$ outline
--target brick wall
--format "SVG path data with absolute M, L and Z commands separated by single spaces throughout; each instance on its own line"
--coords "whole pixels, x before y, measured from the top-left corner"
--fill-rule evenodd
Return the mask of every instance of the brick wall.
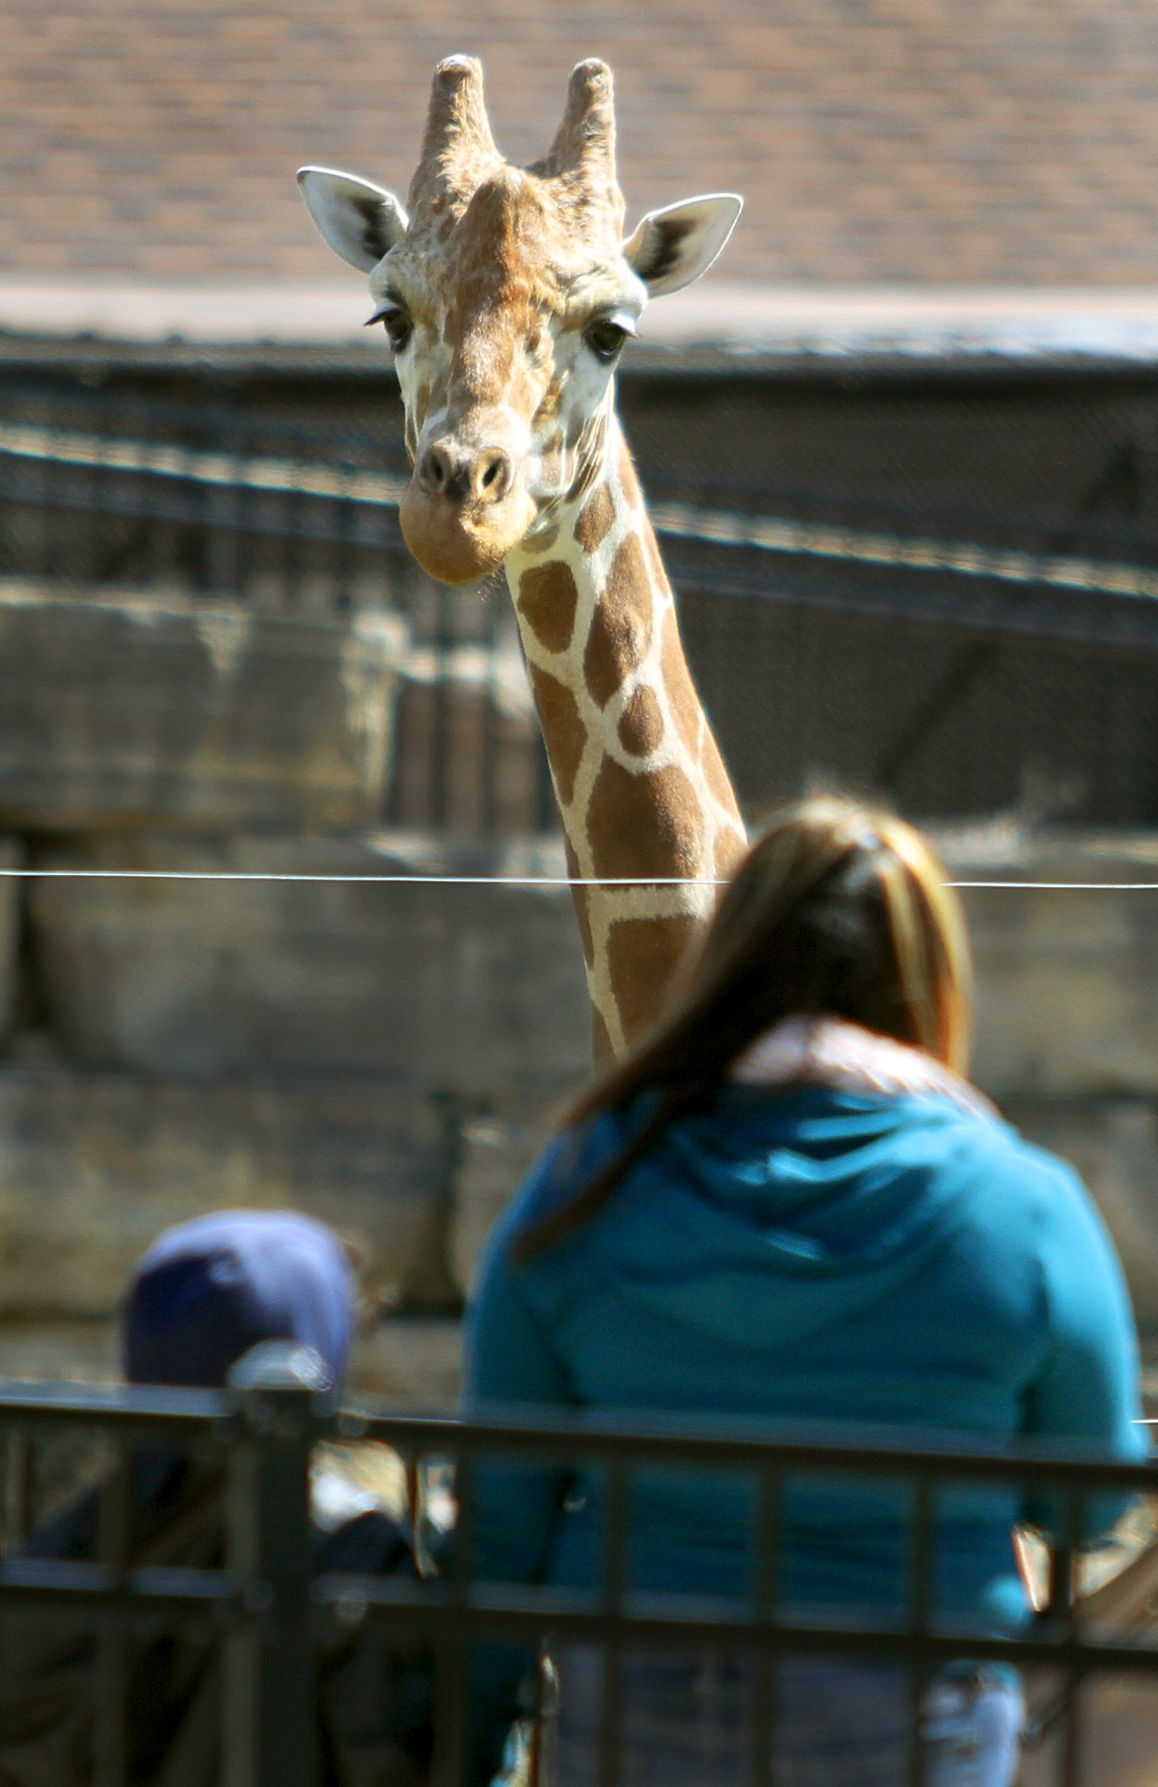
M 555 128 L 568 69 L 582 54 L 604 54 L 618 73 L 623 180 L 634 209 L 717 186 L 743 190 L 750 207 L 727 260 L 731 280 L 1143 285 L 1158 275 L 1158 12 L 1129 0 L 830 0 L 716 0 L 648 0 L 536 5 L 524 0 L 432 0 L 406 8 L 394 0 L 276 0 L 268 6 L 231 0 L 7 0 L 0 78 L 0 169 L 6 197 L 0 271 L 80 276 L 134 274 L 142 279 L 318 277 L 330 269 L 292 189 L 293 168 L 304 159 L 346 165 L 404 188 L 412 167 L 431 69 L 438 56 L 461 48 L 484 56 L 498 141 L 518 161 L 541 154 Z

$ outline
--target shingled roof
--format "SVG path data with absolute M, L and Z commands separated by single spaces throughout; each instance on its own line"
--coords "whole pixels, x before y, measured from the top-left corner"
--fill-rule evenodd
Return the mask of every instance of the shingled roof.
M 731 282 L 1143 287 L 1158 279 L 1158 12 L 1133 0 L 975 0 L 957 8 L 923 0 L 604 0 L 270 0 L 8 0 L 0 75 L 0 161 L 5 197 L 0 276 L 75 288 L 242 283 L 280 293 L 297 282 L 341 281 L 294 193 L 293 169 L 306 160 L 348 167 L 405 189 L 415 155 L 433 63 L 451 50 L 482 55 L 497 138 L 515 161 L 542 153 L 557 123 L 567 71 L 583 54 L 605 55 L 617 72 L 621 174 L 632 212 L 704 189 L 739 189 L 749 204 L 720 276 Z

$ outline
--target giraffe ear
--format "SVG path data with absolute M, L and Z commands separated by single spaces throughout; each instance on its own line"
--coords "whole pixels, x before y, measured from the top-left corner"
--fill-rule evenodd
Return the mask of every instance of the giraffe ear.
M 713 264 L 728 240 L 742 210 L 743 200 L 735 194 L 714 194 L 701 196 L 646 214 L 622 249 L 623 254 L 654 297 L 677 291 L 697 279 Z
M 364 179 L 324 167 L 305 167 L 296 174 L 302 196 L 321 235 L 340 257 L 361 270 L 370 271 L 406 233 L 409 219 L 402 205 L 392 193 Z

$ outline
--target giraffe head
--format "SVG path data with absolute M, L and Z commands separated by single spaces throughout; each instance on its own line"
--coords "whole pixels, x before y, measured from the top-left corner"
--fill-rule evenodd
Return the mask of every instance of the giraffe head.
M 616 361 L 650 297 L 680 289 L 710 267 L 731 233 L 742 204 L 734 195 L 707 195 L 648 214 L 624 242 L 624 204 L 615 171 L 615 131 L 611 72 L 601 61 L 583 61 L 571 75 L 562 124 L 546 157 L 524 170 L 508 163 L 495 146 L 485 109 L 481 64 L 457 55 L 436 68 L 423 148 L 405 208 L 388 190 L 348 174 L 309 166 L 298 175 L 304 198 L 323 236 L 341 257 L 369 273 L 374 312 L 393 348 L 405 408 L 407 448 L 414 470 L 400 509 L 403 535 L 421 566 L 444 583 L 468 582 L 498 567 L 515 547 L 547 534 L 559 505 L 578 496 L 599 474 Z

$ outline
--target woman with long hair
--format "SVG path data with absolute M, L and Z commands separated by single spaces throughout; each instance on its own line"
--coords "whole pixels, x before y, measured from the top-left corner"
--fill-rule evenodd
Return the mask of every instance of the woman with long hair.
M 828 796 L 798 803 L 772 819 L 735 875 L 669 1009 L 651 1034 L 580 1097 L 491 1236 L 467 1330 L 468 1404 L 823 1422 L 853 1439 L 874 1425 L 973 1436 L 982 1445 L 1026 1435 L 1076 1441 L 1128 1459 L 1142 1455 L 1135 1328 L 1117 1258 L 1088 1196 L 1070 1167 L 1019 1138 L 968 1080 L 972 967 L 962 911 L 927 840 L 896 816 L 853 800 Z M 621 1665 L 623 1787 L 740 1787 L 751 1742 L 752 1672 L 740 1662 L 629 1656 Z M 911 1705 L 899 1670 L 798 1657 L 778 1665 L 776 1761 L 794 1787 L 899 1787 L 907 1780 Z M 904 1508 L 878 1485 L 788 1485 L 779 1591 L 785 1601 L 844 1612 L 903 1613 L 907 1580 Z M 479 1472 L 475 1494 L 475 1570 L 486 1580 L 589 1586 L 600 1580 L 601 1509 L 598 1476 L 492 1466 Z M 628 1563 L 633 1588 L 743 1597 L 750 1591 L 751 1502 L 733 1482 L 649 1472 L 634 1489 Z M 1027 1616 L 1010 1545 L 1020 1499 L 997 1489 L 939 1496 L 933 1585 L 936 1609 L 983 1632 L 1013 1631 Z M 1017 1766 L 1021 1695 L 1011 1672 L 959 1664 L 934 1678 L 922 1710 L 929 1787 L 1008 1787 Z M 563 1655 L 558 1787 L 597 1779 L 600 1666 L 578 1647 Z M 511 1701 L 518 1659 L 494 1652 L 480 1673 L 474 1780 L 485 1782 Z

